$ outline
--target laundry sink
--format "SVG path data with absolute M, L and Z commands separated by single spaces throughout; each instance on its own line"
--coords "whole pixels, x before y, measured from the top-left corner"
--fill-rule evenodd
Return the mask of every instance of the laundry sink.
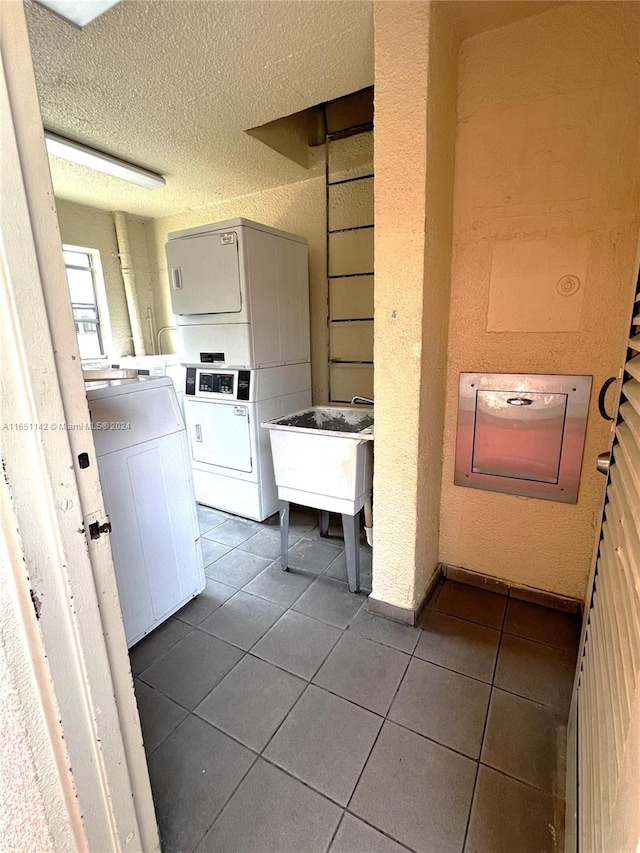
M 263 427 L 269 430 L 279 499 L 342 514 L 355 515 L 363 506 L 372 489 L 373 448 L 373 412 L 370 408 L 325 406 L 316 406 L 263 423 Z

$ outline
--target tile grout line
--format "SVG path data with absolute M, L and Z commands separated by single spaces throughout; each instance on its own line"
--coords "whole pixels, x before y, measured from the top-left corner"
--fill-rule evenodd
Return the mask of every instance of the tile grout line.
M 484 767 L 498 774 L 507 778 L 551 799 L 565 802 L 565 798 L 535 785 L 532 783 L 522 779 L 507 772 L 484 762 L 480 761 L 479 763 Z
M 564 715 L 565 712 L 561 708 L 529 697 L 497 685 L 492 685 L 492 691 L 497 690 L 507 694 L 529 702 L 540 708 L 545 708 L 555 712 L 555 713 Z
M 501 686 L 494 685 L 492 681 L 487 681 L 452 668 L 448 667 L 443 664 L 420 657 L 414 653 L 411 656 L 417 660 L 463 677 L 484 685 L 501 691 L 533 703 L 539 706 L 555 710 L 559 713 L 563 713 L 562 709 L 550 704 L 543 702 L 513 691 Z M 497 647 L 497 653 L 499 652 L 501 644 L 501 639 Z M 371 642 L 379 642 L 374 640 Z
M 269 738 L 260 753 L 260 757 L 264 758 L 264 760 L 268 760 L 264 755 L 265 752 L 269 747 L 276 736 L 280 731 L 289 718 L 289 717 L 305 695 L 312 683 L 308 682 L 298 698 Z
M 410 853 L 420 853 L 414 848 L 410 847 L 393 836 L 386 831 L 375 825 L 366 818 L 356 814 L 345 807 L 345 814 L 350 816 L 363 823 L 383 836 Z
M 329 852 L 340 829 L 344 821 L 345 816 L 346 812 L 343 807 L 342 813 L 338 822 L 331 836 L 327 845 L 324 850 L 324 853 L 329 853 Z
M 308 688 L 312 686 L 348 703 L 361 710 L 363 710 L 382 718 L 384 723 L 384 717 L 380 714 L 362 705 L 360 705 L 356 702 L 338 694 L 325 687 L 318 684 L 313 681 L 314 679 L 337 645 L 343 637 L 345 632 L 348 629 L 342 629 L 342 634 L 337 639 L 327 654 L 317 668 L 309 680 L 301 679 L 308 682 L 300 696 L 296 701 L 281 723 L 277 728 L 260 754 L 262 756 L 263 754 L 284 724 L 298 703 L 307 691 Z M 284 672 L 291 674 L 288 670 L 285 670 L 281 667 L 268 661 L 263 661 L 263 658 L 257 658 L 262 661 L 268 663 Z M 257 657 L 255 654 L 253 657 Z M 368 757 L 369 753 L 367 756 L 367 761 Z
M 420 662 L 437 667 L 440 669 L 456 674 L 480 684 L 491 687 L 492 686 L 492 682 L 484 680 L 444 665 L 421 657 L 414 653 L 410 656 Z M 499 642 L 497 647 L 499 649 Z
M 505 602 L 501 625 L 500 634 L 491 683 L 488 705 L 480 744 L 478 760 L 476 762 L 476 767 L 465 831 L 463 840 L 462 849 L 464 851 L 467 841 L 471 823 L 471 819 L 476 792 L 483 749 L 492 701 L 495 682 L 495 678 L 498 666 L 508 607 L 509 596 L 507 594 Z
M 221 816 L 231 800 L 244 780 L 260 758 L 254 753 L 254 759 L 231 792 L 220 809 L 196 844 L 193 846 L 191 853 L 194 853 L 203 841 L 216 822 Z
M 543 647 L 551 649 L 573 657 L 577 657 L 577 651 L 575 654 L 567 649 L 548 643 L 510 631 L 504 630 L 503 633 L 508 636 L 527 641 Z
M 180 709 L 187 711 L 187 715 L 180 720 L 156 745 L 148 754 L 145 748 L 145 753 L 147 764 L 151 757 L 157 750 L 168 738 L 187 718 L 192 712 L 188 711 L 182 706 L 174 702 Z M 174 701 L 165 696 L 162 692 L 144 683 L 144 685 L 157 692 L 162 696 L 170 701 Z M 144 734 L 143 736 L 143 747 L 144 745 Z M 136 698 L 136 704 L 137 702 L 137 696 Z M 142 723 L 141 725 L 141 731 L 142 729 Z M 134 692 L 135 694 L 135 687 Z
M 558 646 L 515 633 L 491 625 L 454 614 L 439 610 L 431 606 L 426 606 L 423 610 L 434 612 L 447 617 L 491 630 L 533 643 L 540 646 L 558 651 L 568 655 L 573 655 L 574 653 Z M 510 600 L 506 594 L 504 597 Z M 512 599 L 516 602 L 520 599 Z M 499 595 L 499 593 L 493 593 Z
M 132 678 L 139 678 L 143 673 L 175 647 L 180 642 L 184 639 L 193 631 L 195 627 L 181 620 L 177 620 L 183 625 L 188 626 L 189 630 L 181 637 L 173 643 L 165 650 L 153 659 L 151 663 L 146 666 L 136 674 L 131 667 L 131 651 L 136 647 L 134 646 L 126 651 L 129 658 Z M 152 635 L 151 633 L 138 642 L 142 642 Z M 178 618 L 173 615 L 169 619 L 174 618 Z
M 400 688 L 403 682 L 411 662 L 411 656 L 407 655 L 408 660 L 401 677 L 383 718 L 378 732 L 368 753 L 346 805 L 344 809 L 348 810 L 358 786 L 370 760 L 383 728 L 388 719 L 388 714 L 394 702 Z
M 457 619 L 464 622 L 489 629 L 494 631 L 501 632 L 502 628 L 472 619 L 456 614 L 454 614 L 441 610 L 434 606 L 426 606 L 423 611 L 431 611 L 450 618 Z M 507 596 L 501 596 L 505 598 Z

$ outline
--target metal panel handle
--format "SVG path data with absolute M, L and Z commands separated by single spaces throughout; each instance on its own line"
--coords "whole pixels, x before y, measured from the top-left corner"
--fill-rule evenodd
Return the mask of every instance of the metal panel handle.
M 604 452 L 599 454 L 597 459 L 596 470 L 601 473 L 607 476 L 609 472 L 611 461 L 611 452 Z
M 614 417 L 608 414 L 605 407 L 605 400 L 608 389 L 617 379 L 617 377 L 610 377 L 603 383 L 598 396 L 598 404 L 599 412 L 602 418 L 608 421 L 613 421 Z
M 195 431 L 196 441 L 201 442 L 202 442 L 202 429 L 200 424 L 195 424 Z
M 511 405 L 518 406 L 528 406 L 533 404 L 533 400 L 529 398 L 519 397 L 512 397 L 507 399 L 507 403 Z
M 172 277 L 173 289 L 177 290 L 182 289 L 183 285 L 181 276 L 181 272 L 180 268 L 172 268 L 171 273 Z

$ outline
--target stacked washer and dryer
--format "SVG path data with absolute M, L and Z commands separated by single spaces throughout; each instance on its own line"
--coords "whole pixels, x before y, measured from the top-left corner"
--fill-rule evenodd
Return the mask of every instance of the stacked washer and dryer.
M 172 308 L 176 318 L 180 359 L 186 368 L 184 411 L 191 452 L 196 500 L 200 503 L 259 521 L 278 511 L 278 501 L 268 434 L 259 423 L 303 409 L 311 405 L 308 275 L 308 253 L 305 239 L 243 218 L 170 233 L 166 247 Z

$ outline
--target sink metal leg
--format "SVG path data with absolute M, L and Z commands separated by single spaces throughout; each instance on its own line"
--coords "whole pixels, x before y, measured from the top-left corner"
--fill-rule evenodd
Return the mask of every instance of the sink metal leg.
M 350 591 L 355 593 L 360 592 L 360 555 L 359 548 L 360 520 L 359 513 L 354 516 L 346 514 L 342 514 L 343 531 L 344 535 L 347 569 L 348 584 Z
M 319 512 L 320 520 L 319 524 L 320 532 L 320 537 L 327 538 L 329 535 L 329 511 L 325 510 L 320 510 Z
M 281 542 L 281 563 L 283 571 L 288 571 L 288 539 L 289 531 L 290 503 L 287 501 L 279 501 L 280 534 Z

